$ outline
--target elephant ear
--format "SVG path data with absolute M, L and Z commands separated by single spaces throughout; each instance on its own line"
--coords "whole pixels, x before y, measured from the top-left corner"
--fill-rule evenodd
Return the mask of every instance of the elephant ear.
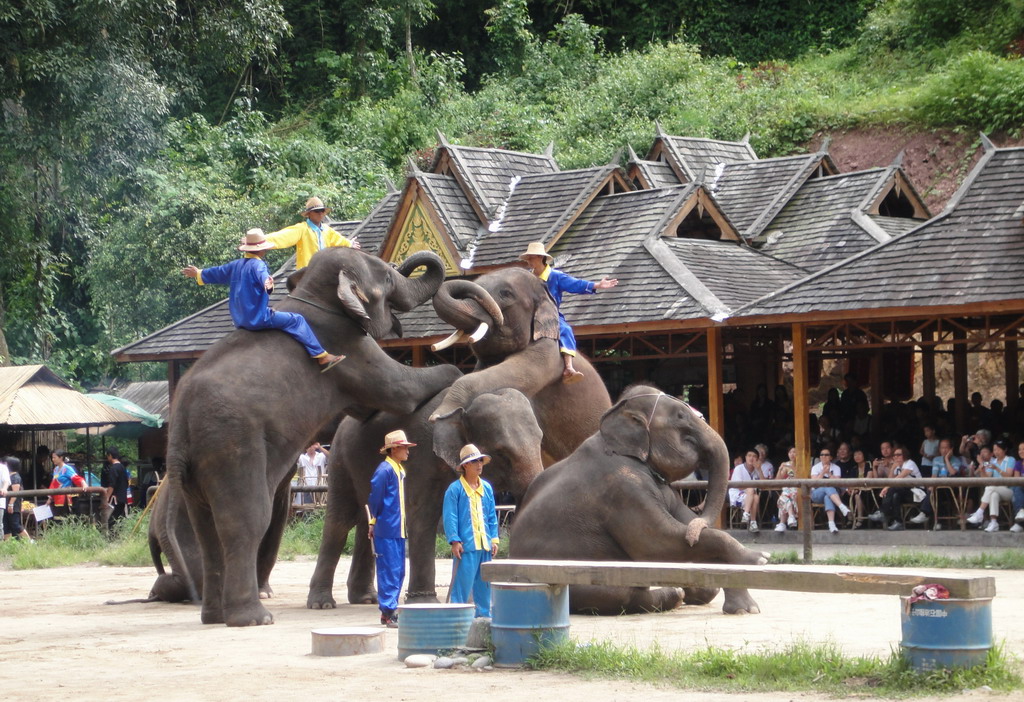
M 451 467 L 458 465 L 460 448 L 466 443 L 463 418 L 465 411 L 460 407 L 450 413 L 435 420 L 433 427 L 433 448 L 435 455 Z
M 294 272 L 288 276 L 286 283 L 287 291 L 291 294 L 299 284 L 306 273 L 307 269 L 303 268 Z
M 559 323 L 558 312 L 553 300 L 545 287 L 545 294 L 544 298 L 540 300 L 535 310 L 533 319 L 532 340 L 535 341 L 544 338 L 559 340 Z
M 599 430 L 609 453 L 619 455 L 634 457 L 641 461 L 646 462 L 650 453 L 650 434 L 647 419 L 641 412 L 625 407 L 625 401 L 620 401 L 603 415 Z
M 371 320 L 365 308 L 366 296 L 348 276 L 342 270 L 338 274 L 338 282 L 337 295 L 346 313 L 359 323 L 364 333 L 369 334 Z

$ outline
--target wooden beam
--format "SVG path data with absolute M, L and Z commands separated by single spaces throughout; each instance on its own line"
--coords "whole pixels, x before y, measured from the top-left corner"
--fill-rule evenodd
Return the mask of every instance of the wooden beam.
M 709 422 L 711 426 L 720 436 L 725 437 L 724 400 L 722 389 L 723 374 L 722 361 L 721 327 L 712 327 L 707 329 L 706 335 L 707 343 L 707 361 L 708 379 L 707 383 Z
M 1018 343 L 1014 340 L 1005 340 L 1004 345 L 1004 358 L 1006 399 L 1005 408 L 1008 416 L 1012 416 L 1018 405 L 1019 389 L 1020 380 L 1018 350 Z
M 811 448 L 809 418 L 809 391 L 806 328 L 801 324 L 792 324 L 793 363 L 793 398 L 794 442 L 796 449 L 796 473 L 798 478 L 808 478 L 810 474 L 810 460 Z M 805 515 L 801 510 L 801 519 L 810 518 L 809 514 Z
M 957 433 L 977 431 L 978 427 L 967 427 L 968 383 L 967 355 L 966 334 L 961 330 L 954 330 L 953 337 L 960 343 L 954 343 L 953 350 L 953 369 L 955 412 L 955 424 Z
M 882 354 L 881 350 L 876 350 L 871 354 L 869 370 L 869 395 L 870 409 L 872 416 L 872 444 L 877 445 L 881 438 L 882 427 L 880 425 L 881 411 L 884 399 L 882 386 L 884 381 L 883 375 Z
M 937 583 L 949 589 L 950 597 L 967 599 L 993 597 L 996 593 L 994 577 L 955 577 L 942 573 L 917 574 L 805 566 L 756 566 L 713 564 L 603 561 L 597 562 L 508 559 L 488 562 L 482 565 L 483 580 L 490 582 L 528 582 L 561 585 L 594 585 L 624 587 L 640 587 L 651 586 L 674 587 L 740 588 L 835 593 L 909 595 L 917 585 Z
M 741 315 L 728 318 L 726 325 L 740 327 L 766 325 L 787 325 L 799 322 L 807 324 L 833 323 L 841 321 L 874 321 L 926 319 L 943 316 L 965 317 L 980 316 L 988 314 L 1003 314 L 1024 313 L 1024 302 L 1020 297 L 1009 300 L 988 301 L 959 305 L 864 308 L 844 310 L 826 310 L 804 313 L 785 313 L 761 315 Z
M 921 350 L 922 382 L 922 394 L 929 401 L 929 408 L 936 393 L 935 360 L 935 347 L 927 343 L 923 343 Z M 933 338 L 933 333 L 931 329 L 921 331 L 922 342 L 931 342 Z
M 426 347 L 422 345 L 412 346 L 412 365 L 417 368 L 425 366 L 426 351 Z
M 172 406 L 176 391 L 176 387 L 181 377 L 181 370 L 178 360 L 169 360 L 167 364 L 168 396 L 168 407 Z

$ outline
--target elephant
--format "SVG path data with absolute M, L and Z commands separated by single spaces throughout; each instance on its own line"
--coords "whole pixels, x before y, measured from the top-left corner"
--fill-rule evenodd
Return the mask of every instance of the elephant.
M 451 337 L 437 346 L 468 340 L 477 361 L 474 371 L 456 380 L 430 418 L 435 423 L 433 451 L 449 465 L 456 462 L 464 431 L 459 428 L 460 412 L 481 394 L 505 388 L 514 388 L 530 399 L 543 434 L 542 449 L 546 465 L 565 458 L 596 430 L 601 414 L 612 405 L 602 379 L 582 354 L 573 362 L 584 375 L 582 382 L 567 384 L 562 382 L 562 364 L 558 339 L 558 311 L 543 282 L 529 271 L 519 266 L 500 269 L 485 274 L 473 281 L 459 279 L 444 282 L 433 299 L 434 308 L 440 318 L 457 328 Z M 496 304 L 502 315 L 497 318 L 491 311 Z
M 602 416 L 599 429 L 568 458 L 546 469 L 531 485 L 517 513 L 510 537 L 511 559 L 592 560 L 725 563 L 759 565 L 767 563 L 768 554 L 747 549 L 726 532 L 711 528 L 691 511 L 669 484 L 705 467 L 710 474 L 704 514 L 717 515 L 725 502 L 730 461 L 725 443 L 695 409 L 647 384 L 627 387 L 616 404 Z M 669 610 L 684 603 L 707 604 L 718 592 L 712 589 L 575 586 L 570 587 L 570 607 L 575 613 L 618 614 Z M 758 613 L 759 608 L 746 589 L 725 589 L 724 613 Z
M 343 412 L 373 409 L 409 414 L 461 375 L 453 366 L 412 368 L 392 360 L 374 340 L 402 330 L 394 311 L 408 311 L 432 296 L 444 278 L 444 266 L 439 257 L 429 252 L 416 253 L 397 268 L 374 256 L 352 248 L 329 248 L 315 254 L 307 267 L 289 276 L 290 295 L 278 308 L 303 314 L 324 347 L 348 358 L 323 375 L 298 343 L 282 332 L 235 330 L 212 346 L 183 377 L 174 398 L 170 424 L 167 467 L 173 489 L 169 491 L 168 519 L 176 514 L 175 500 L 182 498 L 199 545 L 203 574 L 201 622 L 239 626 L 269 624 L 274 620 L 260 601 L 259 588 L 269 580 L 288 513 L 289 485 L 296 457 L 324 425 L 338 420 Z M 173 529 L 167 531 L 174 564 L 187 568 Z M 410 274 L 422 266 L 426 272 L 412 280 Z M 181 574 L 194 591 L 193 578 L 186 572 Z
M 400 427 L 416 445 L 406 463 L 405 495 L 407 508 L 409 572 L 407 602 L 435 602 L 435 540 L 445 490 L 458 475 L 431 451 L 433 428 L 427 419 L 442 399 L 443 391 L 417 412 L 403 417 L 383 412 L 363 421 L 347 416 L 341 423 L 332 441 L 333 448 L 328 465 L 328 495 L 323 536 L 306 604 L 310 609 L 328 609 L 337 606 L 332 593 L 335 571 L 350 529 L 357 528 L 348 580 L 348 601 L 353 604 L 371 604 L 377 601 L 373 580 L 375 565 L 368 538 L 368 527 L 365 509 L 377 456 L 386 433 Z M 542 468 L 540 452 L 541 432 L 528 399 L 516 390 L 506 389 L 478 396 L 464 412 L 462 426 L 491 458 L 484 475 L 497 491 L 509 490 L 518 500 Z

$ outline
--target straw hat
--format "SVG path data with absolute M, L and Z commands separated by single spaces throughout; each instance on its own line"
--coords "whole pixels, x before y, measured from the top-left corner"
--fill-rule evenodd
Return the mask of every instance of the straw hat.
M 479 449 L 473 444 L 468 444 L 460 450 L 460 459 L 459 468 L 469 462 L 482 458 L 485 466 L 491 460 L 490 456 L 479 451 Z
M 384 454 L 390 449 L 398 447 L 409 447 L 416 446 L 417 444 L 409 442 L 404 431 L 402 430 L 398 430 L 388 433 L 385 437 L 385 445 L 380 449 L 380 453 Z
M 544 257 L 550 263 L 554 258 L 545 251 L 543 242 L 531 242 L 525 252 L 519 256 L 520 259 L 524 259 L 528 256 L 535 255 Z
M 331 208 L 326 207 L 321 199 L 317 197 L 310 197 L 306 202 L 305 207 L 301 210 L 301 214 L 308 214 L 310 211 L 323 209 L 327 213 L 331 213 Z
M 253 228 L 248 230 L 242 240 L 242 244 L 238 248 L 239 251 L 248 252 L 255 252 L 274 248 L 275 244 L 267 240 L 263 230 L 259 228 Z

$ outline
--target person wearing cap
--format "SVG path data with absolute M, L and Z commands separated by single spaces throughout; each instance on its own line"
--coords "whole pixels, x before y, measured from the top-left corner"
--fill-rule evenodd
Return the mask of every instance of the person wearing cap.
M 576 341 L 572 329 L 568 324 L 560 310 L 560 306 L 563 293 L 593 294 L 600 290 L 615 287 L 619 280 L 604 277 L 596 283 L 575 278 L 552 267 L 553 257 L 547 253 L 542 242 L 532 242 L 519 258 L 525 261 L 535 275 L 545 282 L 558 310 L 559 322 L 559 342 L 564 365 L 563 382 L 572 383 L 582 379 L 584 375 L 573 367 L 572 360 L 576 354 Z
M 267 235 L 267 240 L 277 249 L 296 247 L 296 270 L 305 268 L 314 254 L 326 247 L 349 247 L 360 248 L 359 244 L 350 240 L 322 222 L 330 211 L 318 197 L 310 197 L 300 214 L 304 217 L 303 221 Z
M 446 537 L 451 546 L 454 569 L 450 593 L 452 603 L 467 603 L 472 592 L 476 617 L 490 617 L 490 586 L 481 578 L 481 565 L 496 556 L 499 542 L 497 515 L 492 486 L 481 477 L 484 466 L 491 460 L 473 444 L 468 444 L 461 449 L 458 469 L 463 475 L 448 487 L 445 494 L 443 508 L 443 521 Z
M 398 626 L 398 600 L 405 575 L 405 543 L 408 536 L 404 483 L 405 473 L 403 462 L 409 459 L 409 448 L 417 445 L 408 441 L 403 430 L 389 432 L 385 437 L 385 443 L 379 452 L 387 457 L 377 467 L 371 479 L 371 489 L 368 503 L 369 521 L 369 537 L 373 542 L 377 559 L 376 566 L 378 601 L 382 624 L 392 629 Z
M 229 285 L 229 310 L 236 327 L 249 330 L 278 329 L 290 335 L 303 346 L 309 355 L 328 370 L 346 357 L 330 354 L 323 349 L 309 324 L 300 314 L 272 310 L 269 305 L 269 293 L 274 287 L 274 282 L 263 259 L 267 250 L 273 248 L 260 228 L 253 228 L 247 231 L 238 250 L 243 252 L 243 257 L 217 267 L 201 269 L 191 265 L 182 270 L 183 274 L 196 280 L 199 285 L 212 284 Z

